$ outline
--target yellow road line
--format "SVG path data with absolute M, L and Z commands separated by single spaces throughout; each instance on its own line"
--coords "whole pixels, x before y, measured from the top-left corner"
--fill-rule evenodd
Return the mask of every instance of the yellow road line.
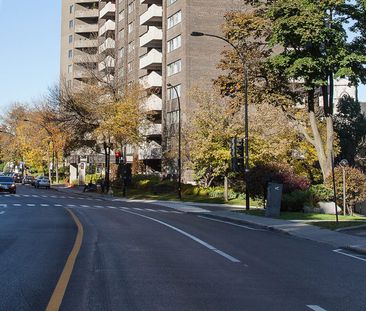
M 70 210 L 66 208 L 67 211 L 69 212 L 77 226 L 78 230 L 74 245 L 65 265 L 61 275 L 58 281 L 50 300 L 46 309 L 46 311 L 58 311 L 60 307 L 68 284 L 75 264 L 76 259 L 81 247 L 84 232 L 83 227 L 76 215 Z

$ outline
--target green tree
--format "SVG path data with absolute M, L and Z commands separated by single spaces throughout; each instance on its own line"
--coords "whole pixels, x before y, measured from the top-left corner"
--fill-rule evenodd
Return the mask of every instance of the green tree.
M 271 70 L 280 74 L 284 73 L 288 80 L 296 81 L 295 83 L 301 82 L 306 93 L 306 102 L 309 130 L 294 118 L 297 126 L 309 143 L 313 145 L 316 150 L 324 180 L 331 172 L 331 166 L 333 147 L 335 137 L 333 125 L 333 93 L 334 77 L 341 77 L 346 76 L 356 83 L 365 78 L 359 68 L 366 62 L 366 57 L 357 51 L 352 51 L 347 42 L 347 36 L 344 24 L 347 17 L 344 15 L 347 7 L 345 1 L 339 0 L 314 1 L 310 0 L 296 0 L 292 1 L 278 0 L 270 6 L 268 14 L 273 26 L 273 30 L 270 36 L 270 42 L 273 46 L 278 45 L 283 47 L 282 52 L 270 57 L 268 63 Z M 320 88 L 322 92 L 323 103 L 321 108 L 316 99 L 316 91 Z M 320 130 L 323 122 L 327 131 L 323 140 Z M 286 109 L 286 113 L 290 114 L 290 110 Z
M 335 129 L 338 135 L 340 142 L 340 153 L 338 156 L 339 159 L 347 159 L 350 165 L 354 165 L 356 156 L 359 153 L 362 146 L 360 143 L 365 140 L 366 136 L 366 119 L 361 110 L 360 103 L 348 96 L 342 98 L 337 105 L 337 113 L 334 120 L 335 122 Z

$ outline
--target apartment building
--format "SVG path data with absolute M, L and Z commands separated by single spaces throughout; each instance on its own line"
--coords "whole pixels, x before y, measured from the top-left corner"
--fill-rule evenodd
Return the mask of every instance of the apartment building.
M 144 127 L 146 142 L 136 150 L 131 145 L 127 149 L 127 160 L 131 161 L 136 155 L 142 164 L 142 170 L 149 172 L 163 171 L 168 174 L 174 175 L 176 171 L 176 163 L 162 160 L 169 153 L 174 156 L 177 144 L 178 102 L 177 95 L 174 89 L 166 86 L 170 84 L 176 87 L 180 101 L 182 110 L 193 109 L 188 92 L 195 86 L 210 88 L 214 78 L 218 76 L 219 72 L 216 66 L 221 56 L 220 52 L 224 46 L 223 42 L 209 38 L 197 38 L 189 36 L 191 32 L 198 31 L 220 35 L 225 12 L 234 8 L 242 7 L 242 1 L 234 0 L 113 0 L 101 0 L 97 1 L 85 0 L 63 0 L 62 15 L 61 75 L 69 86 L 82 86 L 90 78 L 85 68 L 96 68 L 105 79 L 123 81 L 121 87 L 134 83 L 140 83 L 145 91 L 145 108 L 149 115 L 149 123 Z
M 98 38 L 99 0 L 62 0 L 62 7 L 61 43 L 61 66 L 60 71 L 61 79 L 65 82 L 68 87 L 79 87 L 86 83 L 90 78 L 87 68 L 97 68 Z

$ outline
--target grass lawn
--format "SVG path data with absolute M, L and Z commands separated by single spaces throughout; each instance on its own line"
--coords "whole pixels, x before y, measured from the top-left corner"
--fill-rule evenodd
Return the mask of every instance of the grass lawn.
M 127 199 L 144 199 L 151 200 L 174 201 L 178 201 L 178 197 L 177 193 L 155 194 L 150 191 L 143 191 L 139 189 L 127 189 Z M 237 199 L 229 200 L 229 202 L 225 202 L 223 198 L 211 198 L 205 195 L 190 195 L 182 194 L 182 201 L 185 202 L 209 203 L 218 204 L 241 205 L 245 206 L 245 200 L 241 199 Z M 251 206 L 260 206 L 262 202 L 253 200 L 251 200 Z M 114 189 L 114 196 L 122 196 L 122 192 L 118 189 Z
M 335 230 L 335 229 L 356 226 L 366 224 L 366 217 L 361 215 L 347 216 L 339 215 L 339 223 L 337 224 L 335 215 L 323 214 L 308 213 L 296 212 L 282 212 L 278 219 L 289 220 L 301 220 L 309 224 L 317 226 L 328 229 Z M 256 216 L 263 216 L 264 218 L 265 212 L 262 208 L 257 210 L 249 210 L 251 211 L 239 210 L 238 212 Z

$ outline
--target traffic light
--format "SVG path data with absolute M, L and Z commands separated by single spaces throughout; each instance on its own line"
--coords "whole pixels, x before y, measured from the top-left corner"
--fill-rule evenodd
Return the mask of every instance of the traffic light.
M 231 168 L 233 172 L 243 172 L 244 170 L 244 141 L 243 139 L 239 139 L 239 140 L 235 137 L 236 138 L 232 138 L 230 145 L 231 161 Z
M 116 164 L 120 164 L 121 162 L 122 157 L 122 153 L 120 151 L 116 151 L 115 154 L 115 162 Z

